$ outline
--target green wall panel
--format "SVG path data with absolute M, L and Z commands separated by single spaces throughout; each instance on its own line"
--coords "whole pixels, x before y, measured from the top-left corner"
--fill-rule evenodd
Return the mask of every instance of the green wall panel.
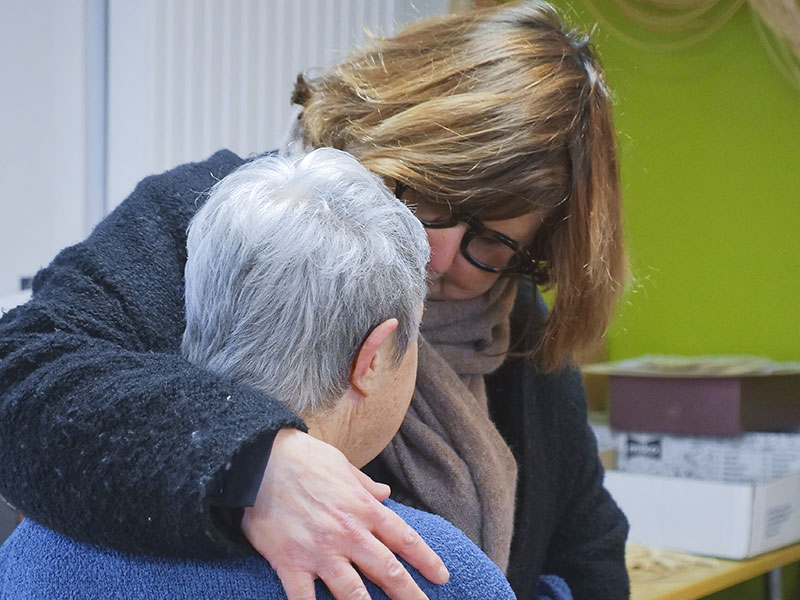
M 602 22 L 602 15 L 612 13 L 600 0 L 594 6 L 602 14 L 593 39 L 603 59 L 616 100 L 617 125 L 620 135 L 627 238 L 635 279 L 608 336 L 609 358 L 616 359 L 647 353 L 743 353 L 763 355 L 783 360 L 800 358 L 800 90 L 780 74 L 761 44 L 748 7 L 741 8 L 728 23 L 705 41 L 686 49 L 668 53 L 636 48 L 618 38 Z M 583 0 L 562 7 L 586 27 L 598 21 Z

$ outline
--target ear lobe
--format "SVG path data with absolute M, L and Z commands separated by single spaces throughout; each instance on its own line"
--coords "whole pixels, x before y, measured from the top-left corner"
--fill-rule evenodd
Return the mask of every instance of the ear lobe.
M 369 395 L 372 387 L 372 382 L 379 371 L 381 366 L 380 361 L 389 359 L 392 341 L 390 335 L 398 328 L 398 321 L 395 317 L 381 323 L 370 332 L 362 344 L 351 366 L 350 385 L 363 396 Z M 383 352 L 379 351 L 384 348 Z

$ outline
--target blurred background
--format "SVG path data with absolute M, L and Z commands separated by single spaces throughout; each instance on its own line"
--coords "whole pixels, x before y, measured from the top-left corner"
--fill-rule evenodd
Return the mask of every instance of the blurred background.
M 622 176 L 628 244 L 635 280 L 607 341 L 610 359 L 625 358 L 645 353 L 706 354 L 759 354 L 778 360 L 800 360 L 800 70 L 800 5 L 794 0 L 780 2 L 728 0 L 695 1 L 689 0 L 559 0 L 559 4 L 585 28 L 597 27 L 593 39 L 603 59 L 616 101 L 616 116 L 622 153 Z
M 688 354 L 755 354 L 779 360 L 800 360 L 800 10 L 795 0 L 555 0 L 567 19 L 588 32 L 602 59 L 615 100 L 621 150 L 626 229 L 634 279 L 599 355 L 616 360 L 648 353 Z M 0 0 L 0 81 L 0 181 L 0 307 L 10 307 L 37 270 L 48 263 L 61 248 L 85 238 L 97 222 L 127 196 L 141 178 L 226 147 L 244 156 L 278 147 L 292 118 L 289 97 L 297 72 L 331 66 L 369 31 L 390 34 L 415 19 L 474 6 L 474 0 L 27 0 Z M 726 597 L 758 597 L 742 590 Z
M 0 98 L 0 165 L 2 216 L 0 223 L 0 297 L 14 293 L 62 248 L 86 237 L 96 223 L 128 195 L 141 178 L 188 161 L 203 159 L 224 146 L 243 156 L 276 148 L 287 130 L 291 113 L 289 98 L 298 72 L 332 65 L 365 36 L 365 29 L 388 34 L 416 19 L 449 11 L 450 0 L 101 0 L 0 0 L 0 51 L 6 58 L 0 66 L 4 92 Z
M 788 11 L 776 21 L 790 32 L 781 40 L 756 7 L 766 0 L 556 0 L 568 19 L 592 33 L 614 93 L 621 148 L 627 235 L 635 280 L 607 339 L 607 356 L 613 359 L 655 352 L 687 354 L 724 353 L 758 354 L 781 360 L 800 359 L 800 238 L 800 61 L 785 38 L 800 36 L 800 18 Z M 80 240 L 146 176 L 190 160 L 201 160 L 223 146 L 245 156 L 277 147 L 290 119 L 289 95 L 297 72 L 331 65 L 364 36 L 364 29 L 389 34 L 412 20 L 474 5 L 471 0 L 0 0 L 0 50 L 6 59 L 0 64 L 4 92 L 0 98 L 0 203 L 0 297 L 14 293 L 62 247 Z

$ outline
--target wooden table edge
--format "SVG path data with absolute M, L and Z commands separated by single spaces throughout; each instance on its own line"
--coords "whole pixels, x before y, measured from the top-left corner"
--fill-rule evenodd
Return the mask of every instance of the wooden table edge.
M 730 560 L 718 559 L 720 564 L 712 567 L 696 566 L 693 572 L 698 574 L 707 569 L 708 575 L 697 581 L 681 584 L 679 579 L 686 572 L 680 572 L 655 581 L 631 581 L 631 600 L 694 600 L 725 589 L 773 570 L 800 560 L 800 543 L 792 545 L 751 558 L 740 560 Z M 664 586 L 663 590 L 647 590 L 650 586 Z M 667 587 L 672 579 L 677 586 Z

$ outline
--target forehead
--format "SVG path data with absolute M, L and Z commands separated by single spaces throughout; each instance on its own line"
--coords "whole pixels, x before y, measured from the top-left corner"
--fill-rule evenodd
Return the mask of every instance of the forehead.
M 409 188 L 403 195 L 403 199 L 410 203 L 415 203 L 429 207 L 430 209 L 471 216 L 485 223 L 492 222 L 509 221 L 519 217 L 537 215 L 539 222 L 552 212 L 553 208 L 546 204 L 539 204 L 528 198 L 500 193 L 490 198 L 476 196 L 457 202 L 450 202 L 444 199 L 435 199 Z

